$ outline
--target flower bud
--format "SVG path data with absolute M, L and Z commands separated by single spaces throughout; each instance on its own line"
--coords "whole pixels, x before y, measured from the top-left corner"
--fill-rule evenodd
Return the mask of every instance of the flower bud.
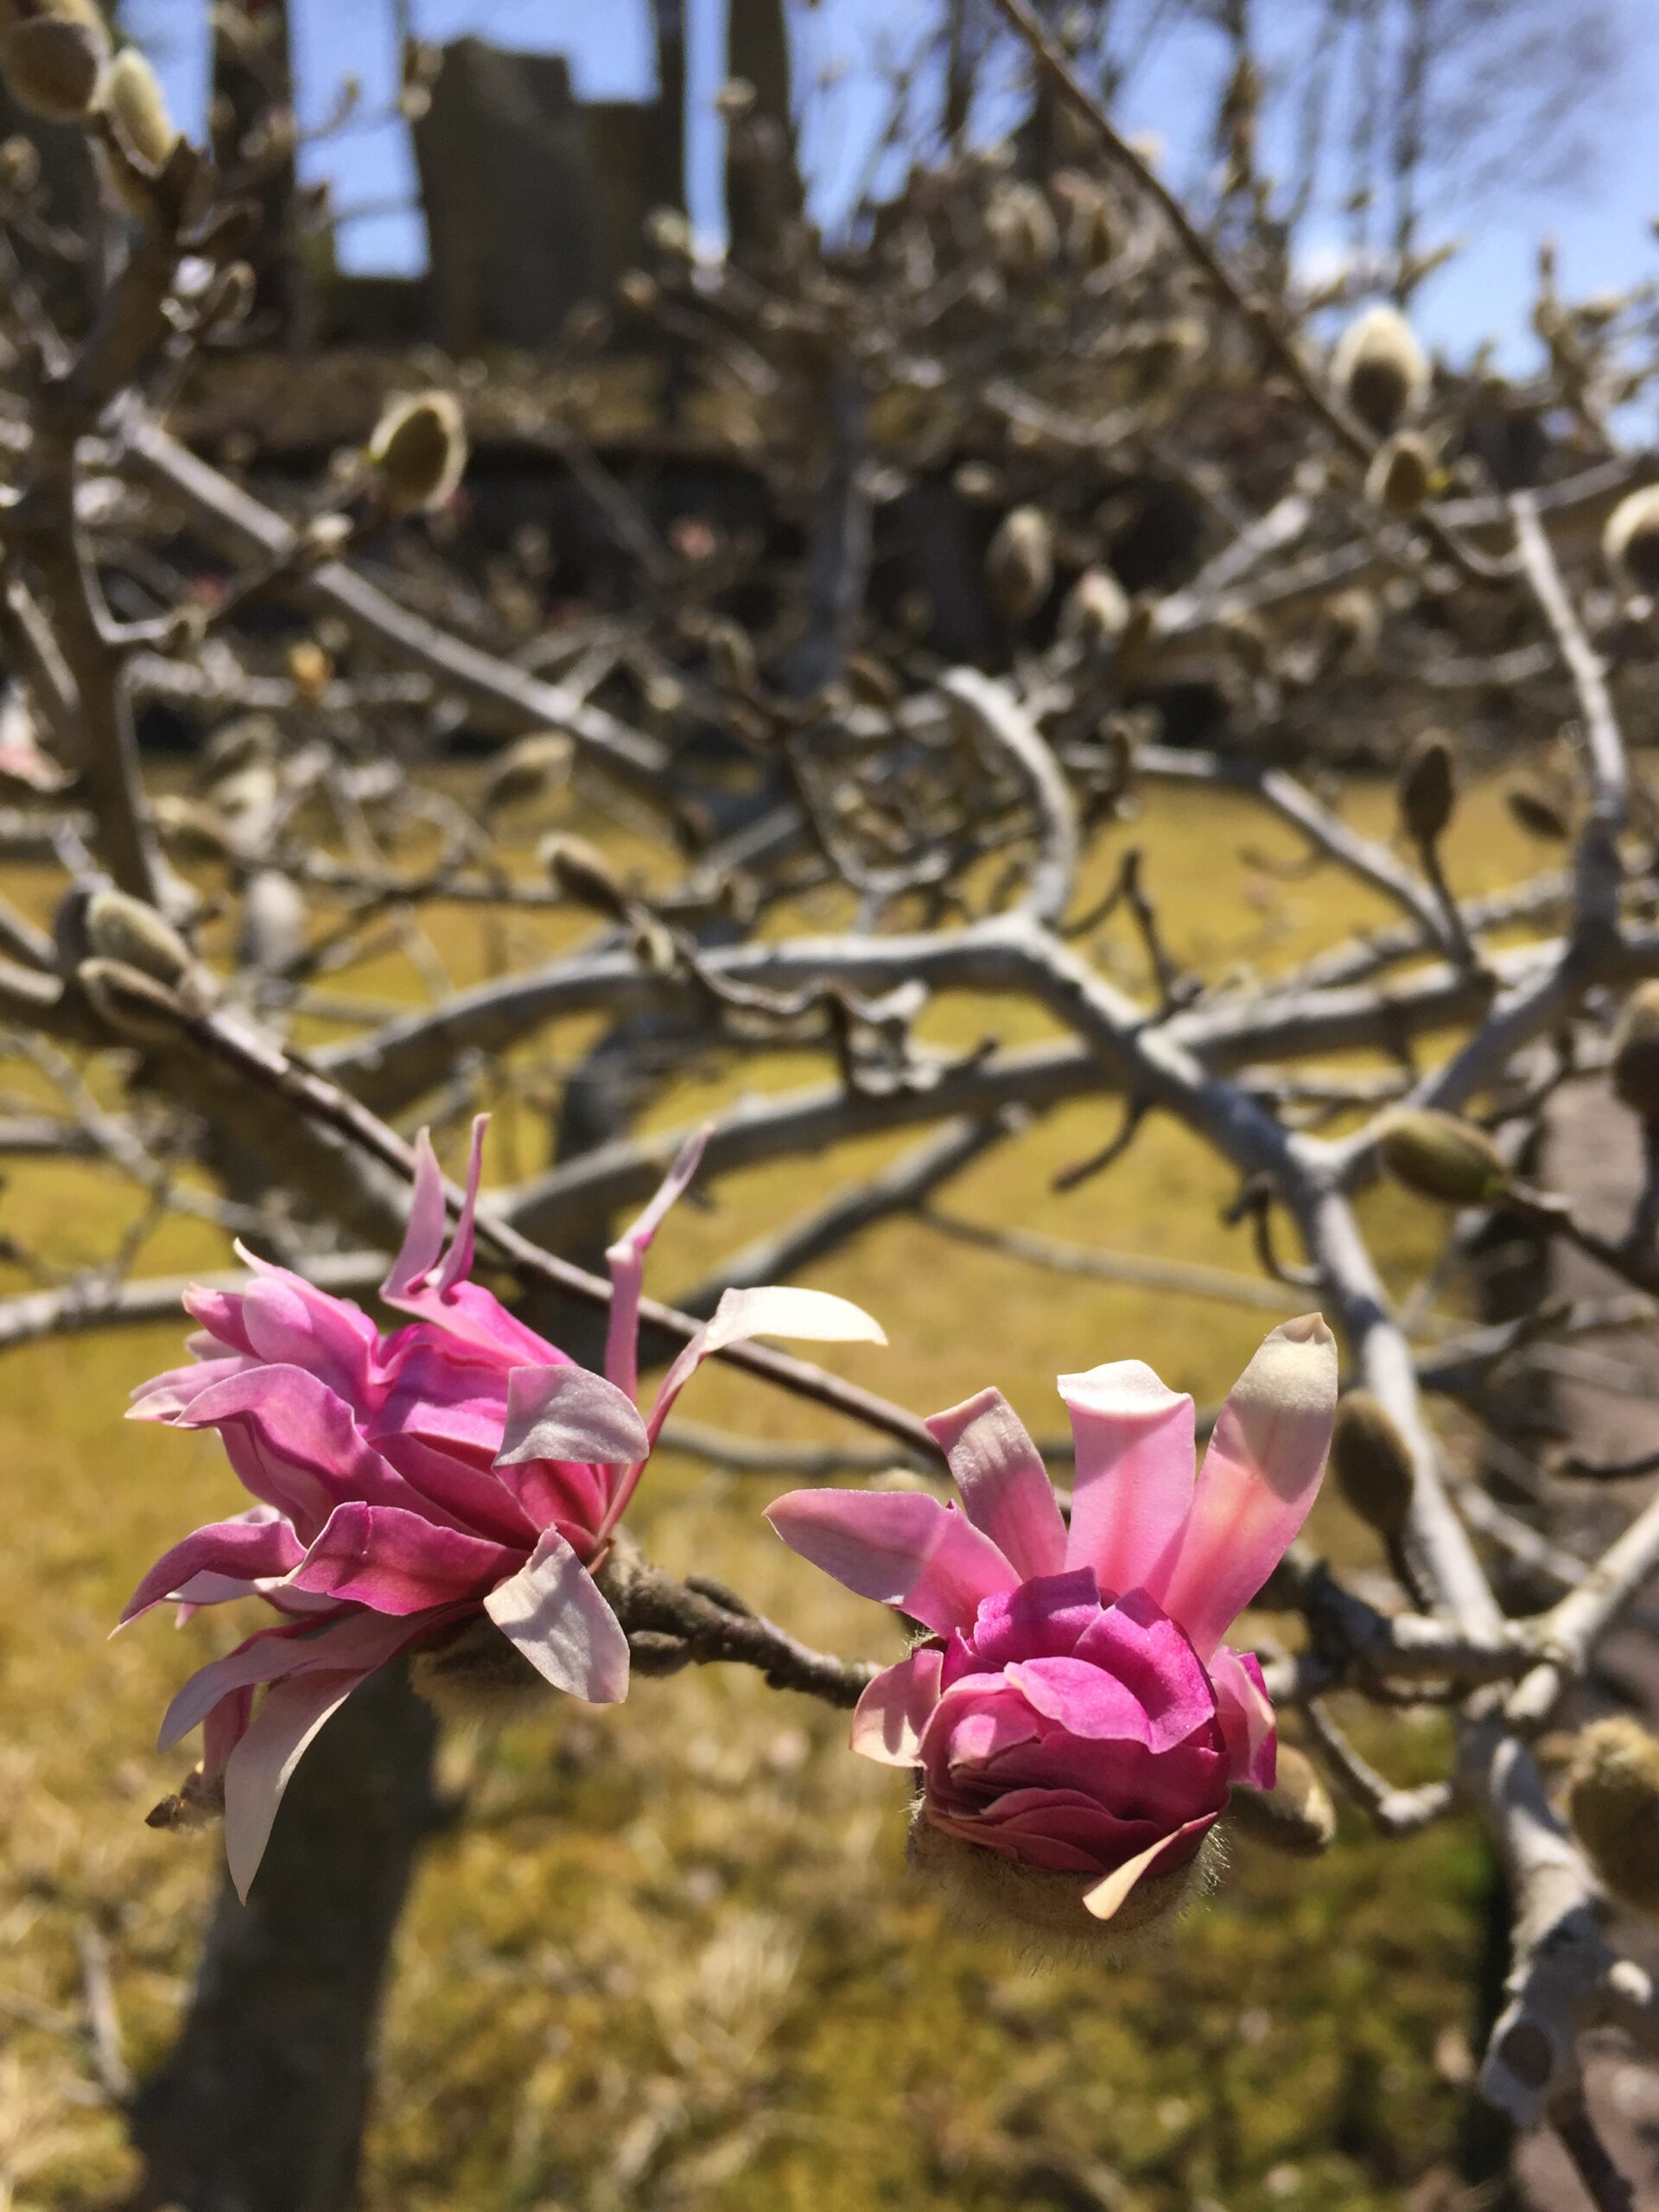
M 129 45 L 117 55 L 106 75 L 104 93 L 105 104 L 126 146 L 154 170 L 164 168 L 179 141 L 180 134 L 169 113 L 162 86 L 152 67 L 139 49 Z
M 747 632 L 741 625 L 727 618 L 715 617 L 709 624 L 706 639 L 711 677 L 722 688 L 747 694 L 753 691 L 758 680 L 758 667 L 753 645 Z
M 1034 1962 L 1115 1961 L 1134 1948 L 1136 1934 L 1180 1914 L 1215 1889 L 1225 1867 L 1225 1852 L 1218 1830 L 1211 1828 L 1196 1853 L 1168 1873 L 1142 1876 L 1109 1921 L 1095 1921 L 1082 1901 L 1099 1875 L 1046 1870 L 1006 1859 L 985 1848 L 947 1834 L 926 1818 L 919 1800 L 912 1810 L 907 1844 L 912 1869 L 939 1888 L 953 1916 L 960 1915 L 969 1926 L 1003 1937 Z
M 197 327 L 203 334 L 227 333 L 243 322 L 252 309 L 257 294 L 257 279 L 251 265 L 244 259 L 227 263 L 219 270 L 200 305 Z
M 1065 169 L 1052 180 L 1064 210 L 1064 240 L 1066 260 L 1077 273 L 1087 276 L 1107 265 L 1118 250 L 1120 241 L 1111 203 L 1105 191 L 1085 172 Z
M 0 188 L 19 194 L 30 192 L 40 181 L 41 163 L 38 148 L 27 136 L 18 133 L 6 138 L 0 145 Z
M 1236 1788 L 1229 1801 L 1227 1818 L 1246 1836 L 1295 1856 L 1316 1857 L 1330 1847 L 1336 1834 L 1336 1809 L 1322 1779 L 1310 1761 L 1297 1748 L 1281 1743 L 1277 1748 L 1275 1784 L 1270 1791 Z
M 1516 823 L 1530 836 L 1542 839 L 1564 842 L 1570 835 L 1570 824 L 1560 810 L 1544 795 L 1527 786 L 1518 785 L 1509 788 L 1504 793 L 1506 804 Z
M 170 988 L 176 988 L 196 968 L 194 957 L 183 938 L 155 907 L 111 887 L 92 892 L 85 912 L 86 942 L 97 961 L 122 963 Z
M 495 811 L 537 799 L 550 788 L 567 781 L 574 752 L 572 741 L 563 732 L 537 731 L 517 741 L 503 753 L 492 772 L 483 795 L 486 810 Z
M 1602 543 L 1604 556 L 1611 573 L 1630 590 L 1646 594 L 1659 594 L 1659 484 L 1628 494 L 1614 509 L 1605 527 Z
M 714 104 L 716 113 L 728 123 L 741 120 L 748 116 L 757 105 L 758 92 L 753 83 L 742 78 L 732 78 L 723 84 L 715 95 Z
M 1342 334 L 1332 357 L 1332 378 L 1351 410 L 1379 436 L 1386 436 L 1426 397 L 1430 374 L 1428 362 L 1409 323 L 1394 308 L 1377 304 L 1359 315 Z
M 1131 601 L 1115 575 L 1104 568 L 1092 567 L 1078 577 L 1062 606 L 1059 620 L 1060 635 L 1086 652 L 1113 645 L 1123 635 L 1131 617 Z
M 118 960 L 94 958 L 81 962 L 77 970 L 79 981 L 95 1012 L 113 1030 L 135 1043 L 163 1047 L 175 1042 L 186 1011 L 173 993 L 147 974 Z
M 691 259 L 694 251 L 694 235 L 689 220 L 680 210 L 667 205 L 652 208 L 645 217 L 645 230 L 649 242 L 665 257 L 679 259 Z
M 633 904 L 605 855 L 591 842 L 574 835 L 556 832 L 543 841 L 539 854 L 556 888 L 569 900 L 613 919 L 631 920 Z
M 225 1808 L 225 1785 L 222 1773 L 207 1779 L 199 1765 L 185 1780 L 179 1791 L 164 1798 L 146 1815 L 146 1825 L 153 1828 L 174 1830 L 197 1830 L 211 1826 L 223 1818 Z
M 1569 1773 L 1567 1801 L 1570 1826 L 1599 1879 L 1618 1901 L 1641 1914 L 1659 1917 L 1659 1742 L 1629 1716 L 1611 1716 L 1590 1724 L 1579 1735 Z
M 1379 447 L 1367 471 L 1364 487 L 1367 498 L 1391 516 L 1404 517 L 1414 512 L 1427 499 L 1433 485 L 1433 467 L 1429 448 L 1422 437 L 1403 431 L 1389 437 Z
M 333 664 L 329 657 L 314 639 L 302 639 L 289 646 L 287 655 L 288 672 L 298 701 L 304 705 L 315 705 L 323 699 L 333 675 Z
M 20 20 L 6 33 L 0 63 L 9 89 L 24 107 L 50 120 L 67 123 L 84 122 L 94 105 L 108 54 L 108 43 L 85 23 L 55 16 L 43 16 Z
M 1455 764 L 1450 744 L 1438 733 L 1427 733 L 1412 746 L 1402 767 L 1397 789 L 1401 818 L 1408 835 L 1419 847 L 1435 845 L 1449 824 L 1458 799 Z
M 623 271 L 616 282 L 617 296 L 621 303 L 637 314 L 645 316 L 654 313 L 659 302 L 660 289 L 656 280 L 645 271 L 638 269 L 632 269 Z
M 1032 505 L 1012 509 L 1001 520 L 986 553 L 984 568 L 985 583 L 994 607 L 1010 623 L 1020 624 L 1028 620 L 1047 598 L 1053 580 L 1053 548 L 1052 526 L 1042 511 Z
M 999 186 L 990 199 L 985 214 L 986 231 L 995 258 L 1010 277 L 1028 278 L 1042 273 L 1056 261 L 1060 245 L 1058 229 L 1046 198 L 1037 186 L 1022 181 L 1010 181 Z
M 1620 1101 L 1647 1122 L 1659 1120 L 1659 982 L 1649 982 L 1638 986 L 1627 1000 L 1614 1035 L 1611 1071 L 1612 1090 Z
M 1489 1203 L 1502 1196 L 1510 1179 L 1510 1169 L 1486 1133 L 1452 1115 L 1433 1109 L 1405 1109 L 1389 1116 L 1378 1135 L 1378 1150 L 1384 1169 L 1401 1185 L 1415 1194 L 1443 1204 L 1462 1206 Z
M 1357 1389 L 1343 1395 L 1337 1407 L 1331 1451 L 1331 1465 L 1339 1493 L 1351 1511 L 1391 1544 L 1397 1541 L 1404 1529 L 1413 1502 L 1414 1471 L 1409 1446 L 1395 1421 L 1377 1398 L 1367 1390 Z
M 890 711 L 901 704 L 904 692 L 899 677 L 887 664 L 871 653 L 854 651 L 846 655 L 843 669 L 843 677 L 855 701 L 864 706 Z
M 391 404 L 382 415 L 368 446 L 368 459 L 378 473 L 389 511 L 395 515 L 435 510 L 447 503 L 459 485 L 467 458 L 467 435 L 460 407 L 449 393 L 435 391 Z
M 238 857 L 236 844 L 228 824 L 215 809 L 177 795 L 162 793 L 154 800 L 152 810 L 156 830 L 168 850 L 183 861 L 222 862 Z

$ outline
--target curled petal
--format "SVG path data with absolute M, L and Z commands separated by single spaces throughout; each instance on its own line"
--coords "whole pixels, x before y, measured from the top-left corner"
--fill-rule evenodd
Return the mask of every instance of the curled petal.
M 531 1559 L 518 1573 L 495 1588 L 485 1601 L 485 1611 L 509 1640 L 552 1685 L 593 1703 L 618 1702 L 626 1697 L 630 1676 L 627 1639 L 617 1618 L 574 1549 L 556 1530 L 543 1534 Z
M 878 1762 L 903 1768 L 919 1764 L 922 1732 L 939 1698 L 942 1653 L 935 1647 L 924 1644 L 907 1659 L 878 1675 L 865 1689 L 855 1707 L 849 1740 L 852 1751 Z
M 638 1334 L 644 1257 L 665 1216 L 694 1179 L 713 1125 L 707 1123 L 686 1141 L 658 1190 L 630 1228 L 606 1253 L 613 1292 L 607 1324 L 604 1365 L 606 1377 L 632 1398 L 638 1387 Z
M 119 1624 L 123 1626 L 167 1598 L 181 1593 L 195 1577 L 206 1574 L 223 1575 L 240 1582 L 286 1574 L 303 1559 L 303 1548 L 289 1522 L 270 1508 L 255 1508 L 252 1513 L 200 1529 L 172 1548 L 145 1575 L 123 1612 Z
M 204 1393 L 216 1384 L 248 1371 L 252 1363 L 248 1356 L 232 1355 L 206 1359 L 160 1374 L 134 1389 L 126 1417 L 130 1420 L 173 1422 Z
M 427 1128 L 422 1128 L 416 1142 L 416 1172 L 409 1220 L 401 1249 L 380 1289 L 385 1302 L 401 1308 L 423 1285 L 436 1265 L 442 1250 L 446 1222 L 446 1208 L 442 1174 Z
M 653 1442 L 681 1389 L 707 1357 L 734 1343 L 766 1335 L 818 1341 L 862 1341 L 885 1344 L 887 1338 L 879 1324 L 854 1303 L 830 1294 L 793 1286 L 727 1289 L 709 1322 L 684 1347 L 668 1370 L 652 1409 L 649 1427 Z
M 1236 1652 L 1223 1645 L 1211 1655 L 1207 1666 L 1216 1693 L 1217 1707 L 1232 1783 L 1260 1789 L 1272 1789 L 1276 1775 L 1276 1733 L 1274 1711 L 1267 1693 L 1260 1663 L 1254 1654 Z
M 352 1402 L 360 1402 L 366 1395 L 377 1333 L 365 1314 L 353 1303 L 318 1289 L 297 1275 L 243 1254 L 256 1273 L 256 1281 L 239 1300 L 241 1328 L 253 1353 L 264 1361 L 303 1367 Z
M 481 1179 L 484 1137 L 488 1125 L 488 1115 L 475 1116 L 471 1134 L 468 1170 L 463 1201 L 454 1237 L 434 1287 L 440 1296 L 469 1277 L 474 1257 L 476 1211 Z
M 1110 1595 L 1141 1586 L 1161 1601 L 1169 1564 L 1179 1545 L 1193 1495 L 1195 1457 L 1193 1404 L 1190 1396 L 1171 1391 L 1145 1363 L 1124 1360 L 1058 1378 L 1058 1389 L 1067 1406 L 1076 1446 L 1077 1469 L 1065 1564 L 1093 1567 L 1103 1592 Z
M 1328 1451 L 1337 1399 L 1338 1361 L 1334 1339 L 1320 1316 L 1312 1313 L 1285 1323 L 1268 1335 L 1224 1403 L 1206 1454 L 1185 1531 L 1162 1599 L 1166 1611 L 1186 1630 L 1200 1656 L 1207 1660 L 1234 1619 L 1261 1588 L 1305 1521 L 1318 1490 Z
M 899 1608 L 940 1633 L 971 1625 L 981 1600 L 1012 1587 L 1020 1579 L 996 1544 L 937 1498 L 918 1492 L 857 1492 L 823 1489 L 791 1492 L 766 1509 L 766 1517 L 786 1545 L 857 1594 Z
M 1066 1532 L 1052 1487 L 1033 1442 L 1001 1391 L 988 1388 L 955 1408 L 931 1417 L 925 1425 L 946 1455 L 969 1520 L 995 1541 L 1023 1580 L 1058 1573 L 1065 1560 Z
M 256 1350 L 246 1332 L 242 1312 L 244 1294 L 193 1284 L 186 1290 L 182 1301 L 185 1309 L 221 1350 L 254 1357 Z
M 1178 1855 L 1175 1847 L 1189 1840 L 1193 1846 L 1211 1826 L 1216 1816 L 1212 1813 L 1190 1821 L 1123 1864 L 1086 1892 L 1083 1901 L 1087 1910 L 1095 1919 L 1104 1922 L 1115 1917 L 1138 1882 L 1166 1857 L 1178 1864 L 1180 1858 L 1191 1856 L 1191 1850 Z

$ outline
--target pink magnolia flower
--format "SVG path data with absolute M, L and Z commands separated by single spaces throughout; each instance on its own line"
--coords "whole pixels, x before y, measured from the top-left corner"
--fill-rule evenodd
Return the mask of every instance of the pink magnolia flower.
M 908 1656 L 870 1683 L 854 1715 L 852 1748 L 874 1760 L 919 1770 L 923 1828 L 1027 1868 L 1068 1876 L 1095 1920 L 1110 1920 L 1144 1876 L 1168 1874 L 1192 1859 L 1236 1785 L 1273 1787 L 1275 1725 L 1257 1661 L 1221 1642 L 1301 1528 L 1324 1471 L 1337 1395 L 1336 1345 L 1319 1316 L 1287 1321 L 1268 1337 L 1224 1404 L 1196 1483 L 1193 1406 L 1139 1361 L 1114 1363 L 1058 1380 L 1076 1441 L 1076 1483 L 1069 1529 L 1033 1442 L 1001 1393 L 989 1389 L 927 1424 L 946 1453 L 964 1509 L 924 1494 L 800 1491 L 777 1501 L 767 1516 L 787 1545 L 861 1595 L 900 1608 L 931 1631 Z
M 613 1287 L 602 1376 L 577 1365 L 470 1280 L 484 1122 L 475 1124 L 466 1200 L 447 1254 L 442 1176 L 423 1132 L 406 1240 L 380 1295 L 413 1321 L 384 1336 L 356 1306 L 243 1252 L 256 1279 L 244 1294 L 193 1288 L 184 1302 L 202 1332 L 189 1341 L 198 1363 L 162 1375 L 137 1391 L 130 1417 L 217 1432 L 254 1508 L 192 1534 L 158 1560 L 134 1593 L 122 1624 L 171 1599 L 185 1618 L 199 1606 L 257 1594 L 284 1616 L 190 1678 L 162 1720 L 160 1749 L 202 1726 L 204 1779 L 223 1777 L 228 1865 L 245 1897 L 289 1777 L 311 1739 L 353 1688 L 397 1655 L 486 1616 L 550 1684 L 594 1703 L 626 1696 L 630 1659 L 625 1632 L 594 1579 L 677 1395 L 705 1357 L 755 1334 L 884 1341 L 877 1324 L 847 1301 L 806 1289 L 734 1290 L 669 1369 L 647 1419 L 635 1407 L 642 1259 L 663 1219 L 695 1172 L 703 1140 L 689 1144 L 643 1215 L 607 1254 Z

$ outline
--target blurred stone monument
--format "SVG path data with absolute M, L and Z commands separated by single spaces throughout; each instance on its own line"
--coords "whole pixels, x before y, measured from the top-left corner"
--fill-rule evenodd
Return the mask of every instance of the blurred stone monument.
M 576 301 L 602 294 L 635 254 L 649 200 L 655 104 L 578 102 L 562 54 L 512 52 L 469 36 L 446 47 L 428 108 L 413 133 L 431 255 L 427 306 L 430 337 L 453 355 L 493 345 L 536 349 L 550 344 Z

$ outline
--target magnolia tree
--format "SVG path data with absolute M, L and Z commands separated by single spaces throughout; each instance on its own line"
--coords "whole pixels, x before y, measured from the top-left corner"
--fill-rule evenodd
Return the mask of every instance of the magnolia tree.
M 1271 184 L 1254 169 L 1247 82 L 1217 206 L 1187 206 L 1118 130 L 1021 0 L 998 0 L 1033 74 L 1035 125 L 993 154 L 951 154 L 828 250 L 799 215 L 776 129 L 755 130 L 743 86 L 722 99 L 755 219 L 731 261 L 696 251 L 682 222 L 653 224 L 649 263 L 624 281 L 619 326 L 647 325 L 765 493 L 778 533 L 684 514 L 664 533 L 632 488 L 557 416 L 531 422 L 582 483 L 611 544 L 618 609 L 541 638 L 545 547 L 481 590 L 448 524 L 467 454 L 454 392 L 416 393 L 281 511 L 180 443 L 165 426 L 187 366 L 232 331 L 253 288 L 251 211 L 219 196 L 138 51 L 112 55 L 100 19 L 71 3 L 14 9 L 3 67 L 24 105 L 82 132 L 102 183 L 106 278 L 84 327 L 59 326 L 24 262 L 52 239 L 24 141 L 5 148 L 1 633 L 12 679 L 1 766 L 10 855 L 56 877 L 51 925 L 0 904 L 0 1006 L 10 1041 L 63 1101 L 61 1115 L 3 1132 L 12 1150 L 91 1152 L 181 1211 L 238 1235 L 241 1268 L 184 1285 L 109 1264 L 0 1304 L 0 1341 L 191 1314 L 193 1359 L 138 1394 L 134 1414 L 215 1433 L 250 1504 L 135 1562 L 129 1617 L 252 1600 L 261 1625 L 182 1683 L 162 1725 L 168 1747 L 200 1729 L 200 1759 L 152 1819 L 188 1830 L 222 1819 L 231 1890 L 173 2065 L 137 2112 L 148 2202 L 333 2206 L 350 2196 L 378 1988 L 425 1817 L 430 1720 L 553 1694 L 611 1703 L 690 1665 L 756 1669 L 780 1693 L 845 1707 L 852 1751 L 909 1777 L 913 1863 L 1019 1947 L 1108 1960 L 1214 1881 L 1218 1821 L 1306 1853 L 1331 1844 L 1328 1784 L 1389 1836 L 1459 1814 L 1484 1823 L 1513 1897 L 1507 1998 L 1480 2059 L 1478 2093 L 1524 2129 L 1554 2129 L 1597 2203 L 1628 2192 L 1584 2094 L 1583 2038 L 1611 2029 L 1659 2052 L 1659 1999 L 1604 1929 L 1609 1900 L 1654 1904 L 1659 1749 L 1630 1713 L 1580 1725 L 1563 1789 L 1548 1788 L 1534 1746 L 1580 1722 L 1601 1643 L 1659 1571 L 1659 1505 L 1622 1510 L 1562 1596 L 1515 1605 L 1505 1552 L 1550 1551 L 1474 1483 L 1455 1497 L 1427 1395 L 1482 1408 L 1659 1292 L 1659 937 L 1652 927 L 1655 804 L 1630 748 L 1651 737 L 1659 491 L 1619 433 L 1653 368 L 1654 295 L 1573 307 L 1541 271 L 1535 382 L 1431 364 L 1400 308 L 1298 290 Z M 1077 1099 L 1116 1102 L 1122 1125 L 1068 1182 L 1111 1172 L 1151 1116 L 1170 1116 L 1235 1176 L 1264 1279 L 1309 1309 L 1274 1329 L 1209 1422 L 1132 1345 L 1060 1382 L 1071 1439 L 1040 1453 L 987 1373 L 986 1388 L 944 1411 L 912 1409 L 771 1345 L 882 1338 L 877 1319 L 790 1279 Z M 868 1432 L 805 1455 L 813 1475 L 908 1468 L 905 1481 L 796 1490 L 767 1516 L 783 1541 L 913 1635 L 898 1665 L 831 1656 L 720 1583 L 654 1567 L 626 1515 L 658 1446 L 785 1475 L 791 1450 L 670 1421 L 709 1358 Z M 1104 841 L 1173 781 L 1228 792 L 1290 824 L 1312 861 L 1345 873 L 1398 918 L 1270 976 L 1188 975 L 1137 853 L 1085 898 Z M 1623 1279 L 1624 1300 L 1551 1300 L 1431 1344 L 1389 1297 L 1355 1211 L 1381 1175 L 1445 1222 L 1434 1281 L 1499 1221 Z M 504 913 L 558 908 L 592 918 L 588 941 L 301 1051 L 294 1027 L 389 927 L 417 949 L 440 901 Z M 646 1255 L 692 1179 L 920 1131 L 867 1177 L 731 1254 L 683 1311 L 644 1295 Z M 461 1187 L 426 1135 L 525 1084 L 517 1050 L 557 1023 L 601 1016 L 544 1173 L 480 1191 L 481 1121 Z M 1536 1178 L 1537 1135 L 1570 1084 L 1608 1083 L 1641 1119 L 1650 1166 L 1625 1233 L 1600 1234 Z M 1459 898 L 1442 863 L 1461 776 L 1511 765 L 1510 804 L 1556 864 L 1479 900 Z M 721 1115 L 674 1141 L 632 1133 L 631 1117 L 675 1071 L 805 1050 L 829 1077 Z M 1359 1754 L 1326 1700 L 1442 1710 L 1455 1755 L 1440 1778 L 1394 1787 Z M 1298 1541 L 1329 1456 L 1390 1570 L 1345 1579 Z M 595 840 L 553 837 L 532 880 L 501 859 L 493 832 L 515 806 L 572 779 Z M 1050 1041 L 950 1052 L 928 1039 L 934 1003 L 1025 1001 L 1052 1025 Z M 202 734 L 194 796 L 148 777 L 135 715 L 164 700 Z M 1344 811 L 1344 774 L 1396 777 L 1399 836 L 1371 835 Z M 982 1230 L 1010 1266 L 1107 1269 L 1108 1255 Z M 423 775 L 463 715 L 499 741 L 487 769 Z M 1145 987 L 1132 993 L 1091 950 L 1106 920 L 1135 933 Z M 659 847 L 655 889 L 609 857 L 617 820 Z M 817 891 L 846 918 L 830 935 L 803 933 L 799 901 Z

